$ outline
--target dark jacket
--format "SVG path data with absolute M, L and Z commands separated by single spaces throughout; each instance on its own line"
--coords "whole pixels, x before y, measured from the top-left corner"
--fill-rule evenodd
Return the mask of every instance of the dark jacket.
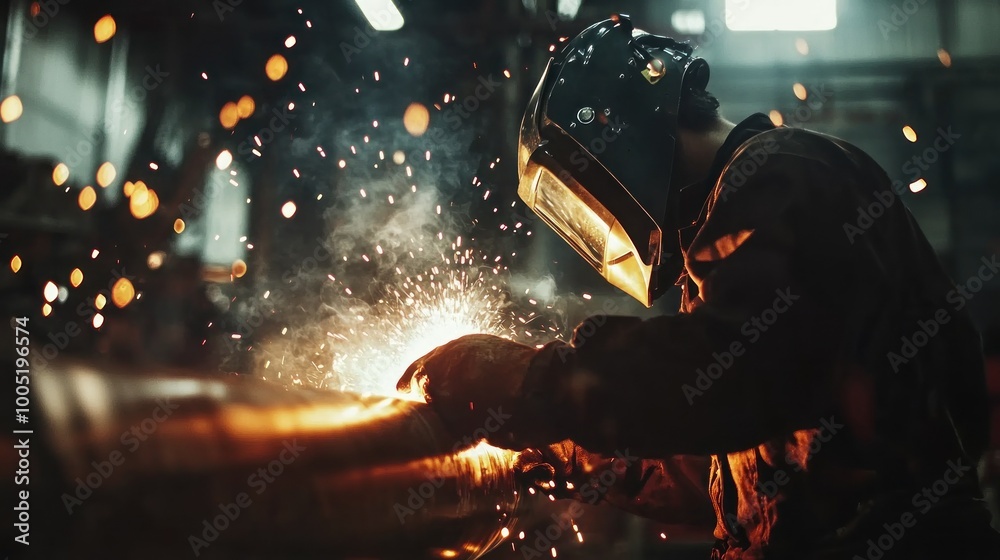
M 739 125 L 721 151 L 707 186 L 708 200 L 682 235 L 686 271 L 680 280 L 684 298 L 679 314 L 645 320 L 629 317 L 593 317 L 578 327 L 571 345 L 549 344 L 538 357 L 530 383 L 543 395 L 561 432 L 586 449 L 627 464 L 609 488 L 598 488 L 606 502 L 667 522 L 697 521 L 705 511 L 699 497 L 709 497 L 714 508 L 717 559 L 825 558 L 956 558 L 953 551 L 979 552 L 993 536 L 974 470 L 987 442 L 987 406 L 980 338 L 965 310 L 968 300 L 943 270 L 927 240 L 899 198 L 902 191 L 868 155 L 844 141 L 806 130 L 771 126 L 761 114 Z M 697 474 L 699 461 L 710 463 L 707 480 Z M 996 261 L 984 258 L 987 273 Z

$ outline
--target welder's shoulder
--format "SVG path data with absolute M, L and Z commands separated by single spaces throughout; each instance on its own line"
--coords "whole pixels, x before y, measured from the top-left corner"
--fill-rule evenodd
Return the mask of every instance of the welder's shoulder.
M 885 173 L 864 151 L 845 141 L 823 134 L 798 128 L 780 127 L 757 135 L 739 147 L 724 169 L 716 189 L 717 199 L 724 200 L 734 193 L 742 193 L 742 199 L 777 196 L 789 199 L 827 200 L 854 196 L 856 191 L 887 180 Z

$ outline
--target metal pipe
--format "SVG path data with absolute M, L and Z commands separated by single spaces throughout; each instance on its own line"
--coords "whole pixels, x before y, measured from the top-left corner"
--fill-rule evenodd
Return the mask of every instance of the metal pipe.
M 31 435 L 37 478 L 32 477 L 33 547 L 47 547 L 43 557 L 106 558 L 313 558 L 477 558 L 500 542 L 502 529 L 511 525 L 518 503 L 512 453 L 483 445 L 463 450 L 425 403 L 312 389 L 291 390 L 257 379 L 184 374 L 112 374 L 74 363 L 32 374 L 33 398 L 40 400 L 42 426 Z

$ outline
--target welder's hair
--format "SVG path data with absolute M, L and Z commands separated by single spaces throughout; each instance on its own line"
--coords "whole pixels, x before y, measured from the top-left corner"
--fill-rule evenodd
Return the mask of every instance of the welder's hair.
M 695 89 L 687 88 L 682 94 L 678 115 L 678 124 L 684 128 L 696 132 L 701 132 L 712 128 L 720 119 L 719 110 L 720 103 L 716 97 L 704 89 Z

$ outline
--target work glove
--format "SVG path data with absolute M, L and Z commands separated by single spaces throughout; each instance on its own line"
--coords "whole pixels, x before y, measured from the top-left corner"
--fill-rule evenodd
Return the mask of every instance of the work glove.
M 491 335 L 467 335 L 440 346 L 411 364 L 397 383 L 397 391 L 420 394 L 432 406 L 459 441 L 475 442 L 485 438 L 491 445 L 518 450 L 546 445 L 559 440 L 550 421 L 551 411 L 546 410 L 542 399 L 528 397 L 538 393 L 532 386 L 547 373 L 537 367 L 532 371 L 532 362 L 540 353 L 536 348 Z
M 689 526 L 714 527 L 715 514 L 709 494 L 708 487 L 711 457 L 705 456 L 679 455 L 661 459 L 652 459 L 633 456 L 626 450 L 607 455 L 589 452 L 568 439 L 551 445 L 523 451 L 515 460 L 515 471 L 523 485 L 539 487 L 543 493 L 558 499 L 572 499 L 591 504 L 608 504 L 627 512 L 663 523 Z
M 568 439 L 550 445 L 524 450 L 515 460 L 515 469 L 524 484 L 537 487 L 559 499 L 579 498 L 581 490 L 593 475 L 611 467 L 613 460 L 588 451 Z

